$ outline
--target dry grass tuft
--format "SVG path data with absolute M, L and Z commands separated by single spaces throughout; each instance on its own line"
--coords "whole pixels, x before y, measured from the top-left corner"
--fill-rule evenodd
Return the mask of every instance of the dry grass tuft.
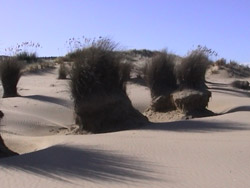
M 130 66 L 121 62 L 121 57 L 113 51 L 117 45 L 108 39 L 102 39 L 95 42 L 90 47 L 79 50 L 78 49 L 74 55 L 74 51 L 70 56 L 74 62 L 70 75 L 71 81 L 70 83 L 72 96 L 75 104 L 75 111 L 77 115 L 77 122 L 80 126 L 80 129 L 95 133 L 119 130 L 133 127 L 136 125 L 123 123 L 135 118 L 143 116 L 137 112 L 133 107 L 126 93 L 126 83 L 130 77 Z
M 185 88 L 198 89 L 205 88 L 205 75 L 207 70 L 210 65 L 210 62 L 208 57 L 204 52 L 197 50 L 193 50 L 187 57 L 183 58 L 181 62 L 176 68 L 176 73 L 180 86 L 180 88 Z
M 145 74 L 145 78 L 148 85 L 151 91 L 151 96 L 153 97 L 157 97 L 161 95 L 163 95 L 171 91 L 171 92 L 177 88 L 177 83 L 175 74 L 174 70 L 175 64 L 175 56 L 172 54 L 170 54 L 165 51 L 159 53 L 153 57 L 151 61 L 147 64 L 144 70 Z
M 21 76 L 21 71 L 24 67 L 24 63 L 18 60 L 17 58 L 13 57 L 8 57 L 10 58 L 6 58 L 0 62 L 0 76 L 2 83 L 2 84 L 4 91 L 3 98 L 11 97 L 15 97 L 18 96 L 17 89 L 17 84 Z

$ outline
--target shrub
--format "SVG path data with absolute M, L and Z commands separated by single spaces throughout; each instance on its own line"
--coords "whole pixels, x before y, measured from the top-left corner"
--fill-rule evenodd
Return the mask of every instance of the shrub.
M 226 66 L 226 59 L 222 58 L 218 60 L 214 63 L 214 64 L 220 67 L 222 66 Z
M 144 49 L 140 50 L 133 49 L 135 50 L 130 51 L 135 55 L 140 55 L 142 57 L 150 57 L 154 56 L 156 52 L 155 52 L 148 50 Z
M 26 67 L 24 71 L 26 74 L 26 72 L 31 73 L 38 73 L 39 72 L 41 67 L 40 68 L 39 64 L 35 63 L 34 64 L 30 64 L 27 66 Z
M 246 89 L 249 89 L 249 82 L 247 81 L 236 80 L 232 82 L 231 85 L 236 88 L 248 90 Z
M 156 97 L 162 95 L 164 95 L 166 92 L 175 90 L 177 87 L 176 77 L 174 72 L 175 62 L 175 56 L 164 51 L 164 52 L 159 53 L 153 57 L 151 61 L 147 64 L 144 70 L 145 76 L 146 81 L 151 91 L 151 95 L 152 97 Z
M 54 60 L 54 64 L 61 64 L 65 62 L 69 61 L 67 57 L 65 56 L 63 57 L 58 57 Z
M 176 71 L 177 78 L 180 85 L 180 88 L 184 88 L 199 89 L 206 87 L 205 84 L 205 77 L 206 71 L 208 68 L 210 64 L 210 62 L 207 55 L 202 51 L 196 50 L 194 50 L 186 57 L 182 59 L 181 63 L 177 66 Z
M 17 84 L 21 76 L 21 71 L 24 65 L 23 63 L 19 61 L 14 57 L 9 57 L 11 58 L 7 58 L 2 61 L 1 60 L 0 69 L 0 76 L 2 83 L 2 84 L 4 91 L 3 98 L 10 97 L 14 97 L 18 96 L 17 89 Z
M 250 68 L 246 65 L 242 65 L 238 63 L 235 61 L 230 60 L 230 62 L 229 63 L 225 65 L 227 71 L 229 72 L 231 76 L 238 77 L 249 77 L 250 75 Z
M 77 114 L 77 121 L 80 125 L 80 129 L 96 133 L 118 130 L 130 128 L 127 125 L 121 125 L 121 122 L 125 122 L 133 116 L 134 117 L 140 116 L 137 111 L 133 107 L 126 93 L 126 81 L 128 80 L 130 73 L 130 66 L 126 64 L 121 63 L 121 57 L 113 51 L 116 45 L 111 41 L 107 39 L 102 39 L 94 42 L 90 47 L 82 49 L 78 55 L 74 57 L 74 63 L 70 74 L 71 80 L 70 84 L 72 96 L 74 101 L 76 116 Z M 134 127 L 134 123 L 129 125 Z
M 69 61 L 77 61 L 77 59 L 80 59 L 82 55 L 84 50 L 82 49 L 78 49 L 74 51 L 69 53 L 65 56 L 65 59 Z
M 113 52 L 106 49 L 101 46 L 100 48 L 92 47 L 82 50 L 82 54 L 76 58 L 74 63 L 72 67 L 71 76 L 71 87 L 72 95 L 74 99 L 76 104 L 83 98 L 92 95 L 92 93 L 110 93 L 118 91 L 122 91 L 125 92 L 125 86 L 124 88 L 126 77 L 128 77 L 127 73 L 122 71 L 123 66 L 120 62 L 119 57 L 115 56 Z
M 16 55 L 17 59 L 21 61 L 25 61 L 29 64 L 33 62 L 37 62 L 38 60 L 36 53 L 34 53 L 24 52 L 26 51 L 19 53 Z
M 59 76 L 58 74 L 58 79 L 66 79 L 67 78 L 68 70 L 64 63 L 61 63 L 58 71 Z

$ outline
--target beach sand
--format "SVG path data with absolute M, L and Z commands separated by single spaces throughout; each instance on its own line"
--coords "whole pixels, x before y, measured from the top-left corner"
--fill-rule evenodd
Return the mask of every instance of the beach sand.
M 5 115 L 1 122 L 0 132 L 7 146 L 12 150 L 22 155 L 0 159 L 0 176 L 1 188 L 27 187 L 31 188 L 58 187 L 62 188 L 71 187 L 108 187 L 115 187 L 119 188 L 126 187 L 140 187 L 209 188 L 250 188 L 250 92 L 233 88 L 229 85 L 234 79 L 221 74 L 207 76 L 209 90 L 213 92 L 209 104 L 208 109 L 218 114 L 216 116 L 186 120 L 171 121 L 167 119 L 152 118 L 148 125 L 137 130 L 130 130 L 101 134 L 94 134 L 74 135 L 68 130 L 74 123 L 74 116 L 73 105 L 68 84 L 69 80 L 57 80 L 57 70 L 50 70 L 36 74 L 27 74 L 22 76 L 18 84 L 18 91 L 22 97 L 0 99 L 0 109 Z M 127 92 L 135 108 L 143 112 L 149 107 L 151 98 L 149 89 L 140 85 L 129 83 Z

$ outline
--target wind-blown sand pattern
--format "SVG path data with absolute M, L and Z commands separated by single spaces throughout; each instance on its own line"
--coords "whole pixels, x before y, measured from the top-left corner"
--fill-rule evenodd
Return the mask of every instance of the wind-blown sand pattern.
M 212 117 L 173 121 L 169 119 L 160 117 L 151 117 L 152 122 L 140 129 L 101 134 L 94 134 L 74 135 L 67 131 L 74 123 L 73 103 L 70 97 L 68 80 L 57 80 L 57 69 L 37 74 L 27 74 L 21 77 L 18 86 L 18 91 L 22 97 L 1 99 L 0 106 L 5 115 L 1 122 L 0 131 L 6 145 L 12 150 L 23 155 L 0 159 L 0 188 L 32 187 L 36 188 L 53 187 L 65 188 L 70 187 L 115 187 L 119 188 L 126 187 L 174 187 L 179 188 L 183 187 L 222 188 L 245 188 L 250 187 L 250 95 L 249 91 L 232 88 L 230 84 L 233 79 L 225 77 L 224 73 L 207 76 L 209 90 L 212 91 L 212 97 L 209 103 L 208 109 L 218 114 Z M 129 83 L 127 90 L 134 107 L 143 112 L 150 106 L 150 90 L 143 86 Z

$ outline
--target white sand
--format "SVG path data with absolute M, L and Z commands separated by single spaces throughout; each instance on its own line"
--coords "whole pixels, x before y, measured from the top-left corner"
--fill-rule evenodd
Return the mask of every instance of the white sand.
M 209 109 L 217 113 L 224 113 L 218 116 L 175 122 L 153 123 L 139 130 L 133 130 L 102 134 L 90 135 L 65 135 L 60 132 L 74 123 L 73 107 L 70 95 L 67 80 L 57 80 L 56 70 L 45 74 L 23 76 L 18 85 L 20 94 L 24 97 L 1 99 L 0 108 L 6 114 L 0 125 L 1 134 L 7 146 L 23 155 L 8 158 L 0 159 L 0 188 L 32 187 L 36 188 L 53 187 L 108 187 L 144 187 L 209 188 L 250 188 L 250 92 L 231 88 L 227 85 L 231 80 L 222 78 L 218 76 L 208 78 L 214 84 L 208 84 L 212 92 L 212 98 L 209 104 Z M 150 105 L 150 94 L 147 88 L 131 84 L 128 88 L 128 93 L 135 107 L 142 112 Z

